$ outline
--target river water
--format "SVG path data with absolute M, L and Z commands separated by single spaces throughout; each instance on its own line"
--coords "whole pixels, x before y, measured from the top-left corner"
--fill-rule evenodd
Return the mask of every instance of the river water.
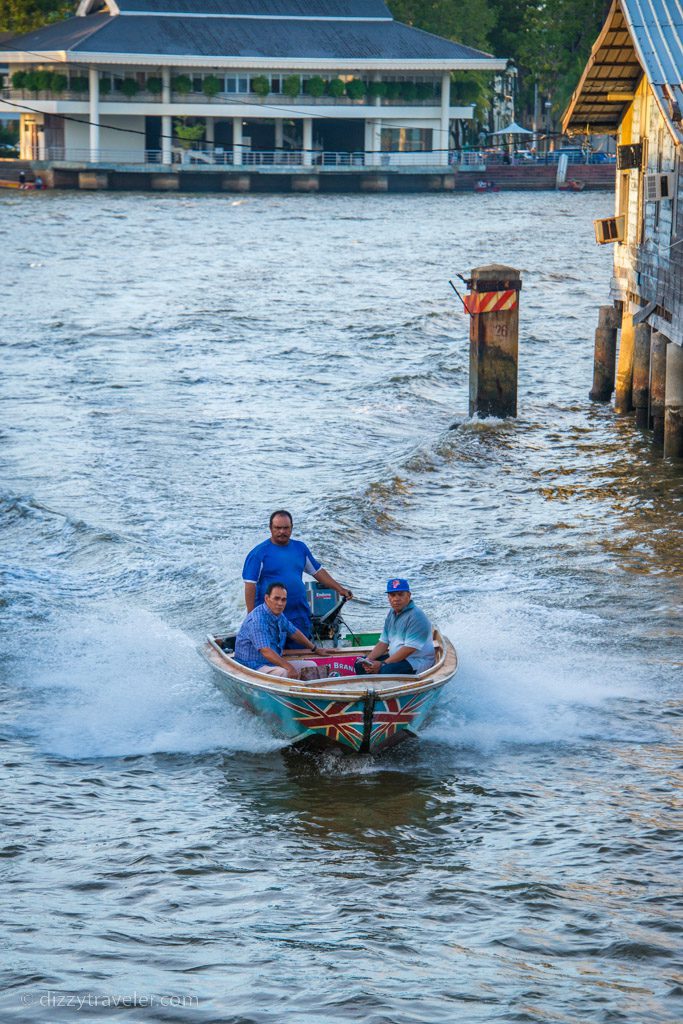
M 681 786 L 681 476 L 627 420 L 588 402 L 597 306 L 606 301 L 612 252 L 594 245 L 591 220 L 611 207 L 608 194 L 255 197 L 15 194 L 0 200 L 3 380 L 0 426 L 2 617 L 2 1020 L 44 1022 L 77 1020 L 408 1024 L 449 1022 L 661 1022 L 683 1018 Z M 425 737 L 381 757 L 306 757 L 284 749 L 260 723 L 226 705 L 195 649 L 206 631 L 240 622 L 240 570 L 246 550 L 265 537 L 269 511 L 291 508 L 297 535 L 366 602 L 348 608 L 352 627 L 382 622 L 386 575 L 408 575 L 417 600 L 455 641 L 462 665 Z M 523 270 L 519 419 L 472 421 L 467 416 L 467 326 L 447 279 L 494 260 Z

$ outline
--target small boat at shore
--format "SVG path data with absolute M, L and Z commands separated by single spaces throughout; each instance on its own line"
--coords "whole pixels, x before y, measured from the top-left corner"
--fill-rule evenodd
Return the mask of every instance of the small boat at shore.
M 209 635 L 201 653 L 216 672 L 218 685 L 231 700 L 265 720 L 276 734 L 292 744 L 302 744 L 313 749 L 334 746 L 357 752 L 378 752 L 411 735 L 416 736 L 430 716 L 441 692 L 457 671 L 457 656 L 453 645 L 435 629 L 436 662 L 433 667 L 415 676 L 397 675 L 355 675 L 355 661 L 370 651 L 373 645 L 337 648 L 334 653 L 321 656 L 303 655 L 334 675 L 308 682 L 275 677 L 243 666 L 234 658 L 234 638 Z M 302 650 L 283 652 L 285 658 L 302 658 Z

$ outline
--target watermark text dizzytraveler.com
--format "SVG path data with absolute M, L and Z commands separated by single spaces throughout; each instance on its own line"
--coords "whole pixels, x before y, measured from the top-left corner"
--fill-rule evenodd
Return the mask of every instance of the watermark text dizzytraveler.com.
M 160 1006 L 174 1008 L 199 1008 L 199 997 L 186 995 L 164 995 L 139 993 L 135 991 L 127 995 L 120 994 L 70 993 L 53 990 L 21 993 L 20 1000 L 24 1006 L 39 1006 L 45 1008 L 70 1008 L 77 1011 L 87 1008 L 140 1008 Z

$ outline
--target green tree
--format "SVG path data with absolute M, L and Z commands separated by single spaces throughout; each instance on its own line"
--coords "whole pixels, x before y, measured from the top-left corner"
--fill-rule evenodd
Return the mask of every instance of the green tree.
M 221 79 L 214 75 L 209 75 L 204 78 L 202 85 L 203 93 L 210 99 L 215 97 L 221 91 L 223 86 Z
M 179 141 L 182 148 L 187 150 L 192 148 L 192 144 L 199 141 L 204 138 L 205 132 L 205 125 L 201 123 L 188 123 L 186 118 L 182 118 L 174 120 L 174 134 Z
M 21 34 L 74 15 L 75 4 L 70 0 L 0 0 L 0 32 L 10 32 L 14 34 Z
M 388 4 L 396 20 L 431 33 L 460 42 L 473 47 L 487 50 L 489 33 L 495 24 L 495 17 L 488 0 L 389 0 Z

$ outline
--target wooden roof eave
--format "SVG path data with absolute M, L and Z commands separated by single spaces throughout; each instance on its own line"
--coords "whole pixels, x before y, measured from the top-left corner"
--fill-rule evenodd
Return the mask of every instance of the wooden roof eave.
M 606 45 L 606 40 L 609 33 L 616 30 L 614 23 L 620 10 L 619 0 L 613 0 L 609 12 L 602 29 L 593 46 L 589 57 L 577 87 L 573 93 L 562 120 L 562 132 L 568 132 L 578 104 L 581 98 L 584 87 L 593 69 L 598 62 L 599 51 Z M 615 127 L 621 117 L 624 108 L 620 108 L 619 115 L 616 119 Z

